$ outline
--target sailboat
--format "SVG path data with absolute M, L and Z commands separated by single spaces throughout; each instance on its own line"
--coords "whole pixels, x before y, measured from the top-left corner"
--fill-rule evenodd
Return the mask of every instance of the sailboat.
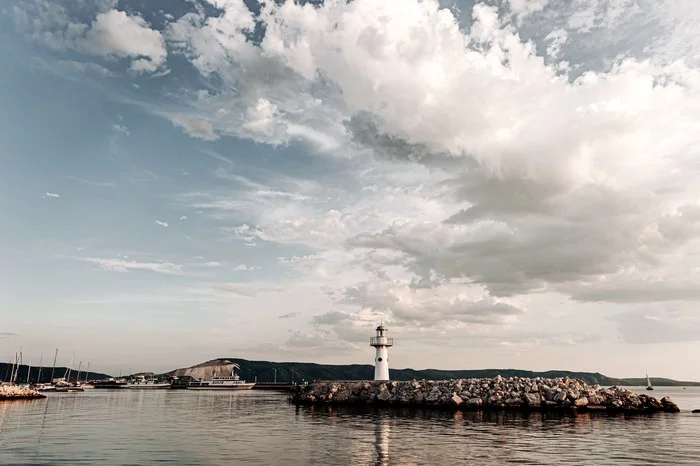
M 654 388 L 653 388 L 650 380 L 648 374 L 646 374 L 647 384 L 646 390 L 654 390 Z

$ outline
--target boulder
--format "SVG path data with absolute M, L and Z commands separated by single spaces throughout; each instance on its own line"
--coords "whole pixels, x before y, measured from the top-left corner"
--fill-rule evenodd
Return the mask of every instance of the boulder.
M 524 398 L 527 405 L 531 407 L 538 407 L 542 404 L 542 400 L 540 395 L 537 393 L 526 393 Z
M 665 412 L 680 412 L 680 411 L 679 407 L 675 404 L 669 396 L 665 396 L 667 397 L 663 397 L 660 401 L 662 405 L 664 413 Z
M 573 402 L 574 406 L 579 407 L 584 407 L 588 405 L 588 399 L 589 398 L 583 397 L 577 399 Z

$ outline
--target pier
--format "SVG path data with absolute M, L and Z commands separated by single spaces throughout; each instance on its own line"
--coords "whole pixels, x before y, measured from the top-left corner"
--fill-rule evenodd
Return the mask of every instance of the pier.
M 506 379 L 499 376 L 494 378 L 471 379 L 392 381 L 316 382 L 297 388 L 290 400 L 296 404 L 318 404 L 335 405 L 344 404 L 434 407 L 471 410 L 515 410 L 592 411 L 634 413 L 678 412 L 679 408 L 668 396 L 659 400 L 645 394 L 638 394 L 621 387 L 606 388 L 598 386 L 590 386 L 578 379 L 560 378 L 552 379 L 515 377 Z
M 266 390 L 289 391 L 295 388 L 297 385 L 289 382 L 256 382 L 252 389 L 255 390 Z

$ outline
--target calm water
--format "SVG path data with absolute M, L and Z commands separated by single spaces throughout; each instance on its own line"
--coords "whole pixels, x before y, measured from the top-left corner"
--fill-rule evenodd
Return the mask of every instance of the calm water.
M 0 402 L 0 464 L 89 464 L 112 465 L 181 464 L 204 465 L 244 464 L 342 464 L 414 465 L 463 463 L 484 464 L 685 464 L 700 464 L 700 416 L 688 411 L 700 407 L 700 389 L 660 389 L 654 392 L 655 396 L 671 395 L 684 412 L 675 415 L 631 416 L 583 415 L 574 416 L 460 413 L 427 410 L 345 409 L 297 408 L 288 404 L 284 395 L 261 391 L 219 393 L 175 390 L 133 391 L 94 390 L 75 394 L 52 394 L 48 399 L 26 402 Z

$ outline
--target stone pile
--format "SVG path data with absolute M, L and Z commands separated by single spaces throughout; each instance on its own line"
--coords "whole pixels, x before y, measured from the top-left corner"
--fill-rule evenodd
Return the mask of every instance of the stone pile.
M 623 412 L 631 413 L 666 412 L 678 412 L 680 408 L 667 396 L 660 400 L 644 394 L 637 394 L 627 389 L 619 387 L 604 388 L 597 385 L 591 387 L 580 379 L 560 378 L 551 379 L 514 377 L 504 378 L 498 376 L 494 378 L 473 379 L 393 381 L 389 382 L 371 381 L 317 382 L 298 388 L 291 398 L 295 404 L 372 404 L 406 406 L 429 406 L 479 410 L 498 409 L 524 409 Z
M 33 399 L 40 398 L 45 398 L 47 395 L 42 394 L 37 391 L 32 389 L 27 386 L 13 385 L 0 385 L 0 401 L 5 400 Z

